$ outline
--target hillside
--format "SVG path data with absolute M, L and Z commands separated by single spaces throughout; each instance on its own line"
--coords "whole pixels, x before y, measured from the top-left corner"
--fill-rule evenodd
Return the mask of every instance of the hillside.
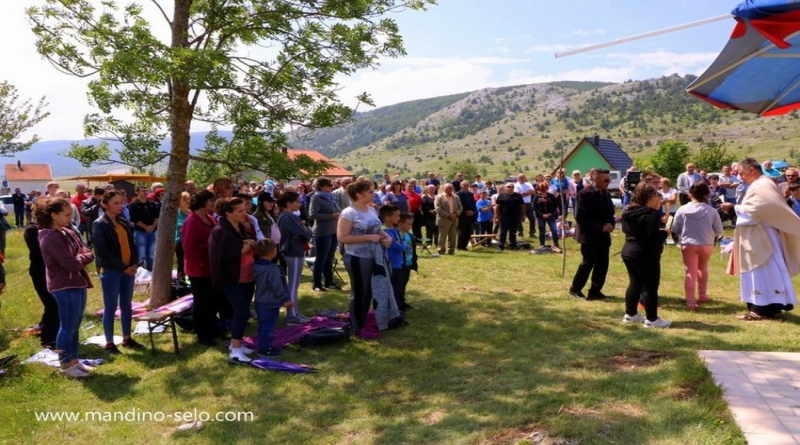
M 451 163 L 465 161 L 475 164 L 484 175 L 496 177 L 520 172 L 543 172 L 557 165 L 562 149 L 569 151 L 582 137 L 596 135 L 615 140 L 633 157 L 650 155 L 657 144 L 666 139 L 683 140 L 696 150 L 706 142 L 726 142 L 729 150 L 738 156 L 750 155 L 796 162 L 800 130 L 794 121 L 799 117 L 796 112 L 781 117 L 763 118 L 746 113 L 717 109 L 687 94 L 684 89 L 695 77 L 673 75 L 656 79 L 615 84 L 596 82 L 559 82 L 484 89 L 464 94 L 409 102 L 358 114 L 352 123 L 332 129 L 321 130 L 303 140 L 295 140 L 292 145 L 316 149 L 335 159 L 343 166 L 359 174 L 391 172 L 411 176 L 421 176 L 428 171 L 446 172 Z

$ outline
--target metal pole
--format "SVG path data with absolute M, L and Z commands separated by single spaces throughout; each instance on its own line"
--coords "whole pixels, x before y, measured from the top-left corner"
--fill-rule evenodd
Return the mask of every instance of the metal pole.
M 562 255 L 562 264 L 561 275 L 562 279 L 565 275 L 566 261 L 566 253 L 567 249 L 566 244 L 566 237 L 561 237 Z M 566 199 L 562 199 L 562 225 L 561 234 L 565 233 L 566 229 L 566 225 L 568 214 L 568 206 L 566 203 Z M 564 143 L 561 147 L 561 152 L 560 169 L 564 169 Z M 566 191 L 562 191 L 562 196 L 565 196 Z M 558 232 L 554 236 L 559 237 Z M 566 173 L 565 176 L 566 179 Z
M 636 35 L 623 38 L 603 43 L 592 45 L 578 49 L 555 53 L 555 57 L 559 58 L 616 45 L 659 35 L 668 33 L 723 20 L 733 17 L 732 13 L 718 16 L 684 24 Z

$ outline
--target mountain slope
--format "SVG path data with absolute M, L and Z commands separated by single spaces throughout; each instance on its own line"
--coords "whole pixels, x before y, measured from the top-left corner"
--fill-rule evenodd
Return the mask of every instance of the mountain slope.
M 418 177 L 428 171 L 447 172 L 450 165 L 460 161 L 475 164 L 478 170 L 486 175 L 497 177 L 524 171 L 531 173 L 549 171 L 558 164 L 562 150 L 569 152 L 583 137 L 597 135 L 615 140 L 633 157 L 650 155 L 657 144 L 668 139 L 684 140 L 695 150 L 709 142 L 725 142 L 729 150 L 738 156 L 752 155 L 767 158 L 794 160 L 798 155 L 794 148 L 800 143 L 800 129 L 793 121 L 798 118 L 796 111 L 786 116 L 770 118 L 716 108 L 687 94 L 684 89 L 695 77 L 674 75 L 655 79 L 614 84 L 595 82 L 561 82 L 481 89 L 464 95 L 427 99 L 431 102 L 442 98 L 442 107 L 419 119 L 420 109 L 415 107 L 413 118 L 402 116 L 402 109 L 395 109 L 390 113 L 383 109 L 363 113 L 357 123 L 317 132 L 314 139 L 296 142 L 296 146 L 315 147 L 357 174 L 392 173 Z M 349 150 L 356 141 L 370 141 L 348 152 L 337 146 L 336 135 L 343 135 Z M 390 122 L 417 122 L 390 134 Z M 381 115 L 392 114 L 389 122 L 383 122 Z

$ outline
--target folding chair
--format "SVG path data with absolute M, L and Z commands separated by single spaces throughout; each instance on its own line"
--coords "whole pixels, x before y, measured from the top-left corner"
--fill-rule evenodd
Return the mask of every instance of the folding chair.
M 423 252 L 427 252 L 429 255 L 433 255 L 429 248 L 431 245 L 431 239 L 429 238 L 422 238 L 417 240 L 420 244 L 421 248 Z
M 338 267 L 339 259 L 334 256 L 333 263 L 333 272 L 336 276 L 342 283 L 347 283 L 342 277 L 338 271 Z M 308 267 L 313 273 L 313 268 L 317 257 L 307 257 L 303 260 Z

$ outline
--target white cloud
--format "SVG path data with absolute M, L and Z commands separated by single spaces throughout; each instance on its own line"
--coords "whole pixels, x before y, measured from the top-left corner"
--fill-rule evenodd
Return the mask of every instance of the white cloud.
M 572 34 L 580 36 L 588 36 L 605 35 L 606 31 L 603 29 L 593 29 L 589 30 L 583 29 L 578 29 L 573 31 L 572 30 Z
M 552 53 L 559 52 L 581 47 L 586 45 L 560 44 L 538 44 L 527 48 L 521 52 L 526 53 L 535 53 L 539 52 Z
M 488 51 L 491 53 L 499 53 L 506 54 L 512 52 L 512 49 L 507 46 L 500 46 L 492 48 Z

